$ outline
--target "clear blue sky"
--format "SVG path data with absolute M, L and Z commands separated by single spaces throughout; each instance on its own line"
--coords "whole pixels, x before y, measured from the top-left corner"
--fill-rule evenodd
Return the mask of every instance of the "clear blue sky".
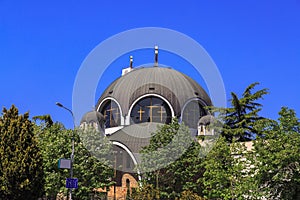
M 300 0 L 279 1 L 275 0 L 261 1 L 246 0 L 208 1 L 197 0 L 177 1 L 162 0 L 146 1 L 102 1 L 98 0 L 84 1 L 80 0 L 74 1 L 22 1 L 0 0 L 0 68 L 1 80 L 0 89 L 1 93 L 0 100 L 0 107 L 9 107 L 14 103 L 22 113 L 29 111 L 31 116 L 47 114 L 51 114 L 54 120 L 62 122 L 68 127 L 72 126 L 71 118 L 67 112 L 55 106 L 55 102 L 60 100 L 66 107 L 72 108 L 72 95 L 73 85 L 78 69 L 88 53 L 102 41 L 120 32 L 130 29 L 142 27 L 162 27 L 172 29 L 183 33 L 193 38 L 205 48 L 218 67 L 223 78 L 228 97 L 231 91 L 240 95 L 246 86 L 253 82 L 261 82 L 260 88 L 269 88 L 270 94 L 265 97 L 263 110 L 261 114 L 267 117 L 276 118 L 281 106 L 287 106 L 296 110 L 298 117 L 300 112 L 299 94 L 300 56 Z M 120 75 L 122 68 L 129 64 L 127 57 L 115 62 L 111 68 L 113 72 L 109 74 L 103 83 L 99 83 L 97 94 L 100 95 L 104 87 Z M 135 65 L 152 62 L 152 51 L 146 51 L 135 58 Z M 183 66 L 176 66 L 176 61 L 167 56 L 160 58 L 165 63 L 179 69 Z M 193 76 L 192 70 L 183 69 L 184 73 Z

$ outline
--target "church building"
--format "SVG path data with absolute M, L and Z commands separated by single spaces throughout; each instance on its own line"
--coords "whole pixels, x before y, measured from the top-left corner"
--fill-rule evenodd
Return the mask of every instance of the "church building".
M 115 187 L 111 188 L 108 194 L 109 199 L 124 199 L 128 188 L 137 187 L 140 177 L 136 167 L 140 161 L 139 153 L 142 148 L 150 143 L 151 134 L 157 130 L 158 125 L 171 123 L 172 118 L 177 118 L 179 122 L 182 122 L 190 128 L 192 134 L 197 135 L 206 134 L 204 126 L 208 124 L 211 117 L 205 107 L 212 106 L 211 99 L 202 87 L 194 80 L 188 76 L 174 69 L 159 66 L 158 61 L 158 48 L 155 46 L 155 61 L 152 67 L 145 67 L 133 68 L 133 59 L 131 56 L 129 67 L 122 70 L 122 75 L 108 86 L 99 98 L 94 111 L 88 112 L 82 117 L 81 124 L 88 124 L 95 123 L 113 145 L 113 154 L 115 170 L 115 175 L 114 179 L 116 183 Z

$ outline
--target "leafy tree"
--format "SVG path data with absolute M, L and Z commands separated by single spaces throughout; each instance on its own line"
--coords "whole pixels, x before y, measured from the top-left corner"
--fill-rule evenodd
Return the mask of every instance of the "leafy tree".
M 202 179 L 198 179 L 204 184 L 203 189 L 204 197 L 211 199 L 255 199 L 259 196 L 256 192 L 256 188 L 258 187 L 258 183 L 253 175 L 253 171 L 252 152 L 247 150 L 245 143 L 238 142 L 234 141 L 232 143 L 228 143 L 225 138 L 226 137 L 221 136 L 218 140 L 215 145 L 208 154 L 204 160 L 202 164 L 205 171 Z
M 19 115 L 17 108 L 13 105 L 8 111 L 5 107 L 3 110 L 3 116 L 0 117 L 0 199 L 8 200 L 21 199 L 36 199 L 42 196 L 43 192 L 43 187 L 44 179 L 43 181 L 42 157 L 37 144 L 37 140 L 34 134 L 33 128 L 33 124 L 29 119 L 29 114 Z
M 97 156 L 108 153 L 110 147 L 105 146 L 100 143 L 96 144 L 95 141 L 92 141 L 93 145 L 87 146 L 87 143 L 84 144 L 79 135 L 84 135 L 83 139 L 86 143 L 90 139 L 94 139 L 100 133 L 91 128 L 84 132 L 79 129 L 75 131 L 75 152 L 73 170 L 73 177 L 78 178 L 78 189 L 73 189 L 73 199 L 89 199 L 95 188 L 103 188 L 112 185 L 112 182 L 108 179 L 113 176 L 113 170 L 108 165 L 108 161 L 105 161 Z M 65 186 L 65 182 L 66 178 L 70 177 L 68 169 L 58 169 L 57 163 L 59 158 L 70 158 L 71 150 L 71 141 L 73 130 L 67 130 L 60 123 L 55 123 L 50 126 L 47 126 L 47 120 L 44 125 L 43 122 L 40 126 L 36 126 L 36 131 L 39 136 L 39 142 L 42 152 L 44 161 L 45 183 L 45 187 L 46 195 L 50 198 L 55 198 L 58 193 L 62 193 L 66 196 L 68 192 Z M 91 152 L 91 147 L 95 149 Z
M 170 124 L 162 125 L 151 138 L 149 146 L 145 147 L 142 151 L 142 161 L 139 169 L 144 172 L 143 179 L 146 183 L 154 186 L 159 193 L 156 195 L 156 199 L 172 199 L 179 198 L 182 191 L 189 190 L 195 193 L 201 194 L 201 190 L 199 186 L 196 182 L 201 175 L 201 171 L 203 171 L 200 166 L 201 160 L 199 153 L 201 147 L 197 141 L 191 137 L 191 134 L 188 128 L 182 124 L 178 123 L 177 119 L 174 119 Z
M 260 83 L 252 83 L 247 87 L 243 93 L 241 98 L 238 98 L 238 95 L 232 92 L 231 93 L 231 107 L 227 108 L 212 108 L 213 112 L 219 112 L 220 121 L 224 123 L 222 136 L 223 134 L 229 142 L 234 140 L 241 141 L 248 141 L 253 139 L 257 135 L 262 134 L 255 128 L 258 121 L 264 118 L 258 115 L 258 114 L 262 107 L 262 104 L 258 103 L 259 100 L 263 98 L 264 95 L 268 93 L 266 89 L 262 89 L 257 91 L 253 93 L 254 88 Z
M 231 154 L 232 158 L 233 157 L 231 165 L 233 167 L 229 171 L 230 175 L 231 185 L 231 199 L 242 199 L 240 200 L 249 199 L 259 199 L 263 196 L 258 192 L 259 183 L 254 175 L 256 174 L 255 164 L 256 166 L 257 161 L 253 158 L 255 154 L 252 149 L 247 149 L 245 142 L 234 142 L 230 144 Z
M 53 121 L 50 115 L 43 115 L 39 116 L 35 116 L 31 118 L 36 122 L 38 120 L 40 120 L 44 122 L 46 127 L 48 128 L 52 126 L 53 125 Z
M 87 125 L 89 126 L 85 129 L 78 129 L 77 132 L 80 137 L 78 140 L 78 149 L 76 150 L 77 154 L 75 159 L 74 170 L 74 176 L 77 176 L 79 180 L 79 187 L 75 194 L 80 200 L 89 199 L 88 196 L 94 189 L 99 188 L 103 189 L 107 187 L 111 186 L 115 183 L 110 179 L 113 177 L 114 171 L 112 165 L 112 161 L 110 156 L 112 155 L 112 148 L 111 144 L 106 137 L 91 125 Z
M 232 195 L 232 186 L 230 170 L 231 170 L 233 159 L 231 153 L 230 147 L 227 143 L 224 137 L 221 136 L 212 149 L 208 154 L 205 159 L 202 165 L 205 170 L 203 177 L 200 181 L 203 182 L 204 188 L 203 192 L 205 197 L 209 199 L 230 199 Z
M 263 137 L 259 138 L 255 141 L 255 148 L 258 172 L 256 177 L 260 180 L 261 187 L 260 188 L 262 193 L 267 197 L 271 199 L 300 199 L 300 168 L 299 164 L 300 160 L 300 125 L 299 120 L 296 116 L 294 110 L 283 107 L 279 113 L 279 117 L 278 122 L 271 120 L 261 125 L 264 129 L 264 133 Z
M 181 194 L 181 196 L 179 200 L 205 200 L 205 198 L 199 196 L 199 195 L 192 192 L 188 190 L 187 191 L 183 191 Z
M 156 199 L 157 195 L 159 192 L 155 187 L 154 185 L 150 184 L 148 184 L 144 183 L 143 186 L 139 187 L 134 190 L 133 189 L 132 195 L 132 199 L 137 200 L 151 200 Z

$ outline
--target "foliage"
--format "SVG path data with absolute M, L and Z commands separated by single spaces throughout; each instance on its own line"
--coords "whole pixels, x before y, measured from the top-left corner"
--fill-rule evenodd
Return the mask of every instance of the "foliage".
M 253 93 L 254 88 L 259 84 L 257 83 L 252 83 L 247 87 L 243 93 L 241 98 L 238 98 L 237 94 L 231 92 L 231 107 L 227 108 L 212 108 L 212 112 L 218 112 L 220 119 L 224 124 L 223 131 L 222 135 L 225 136 L 228 141 L 234 141 L 232 140 L 243 141 L 248 141 L 253 139 L 257 135 L 262 134 L 255 128 L 258 121 L 264 119 L 258 114 L 262 107 L 262 104 L 258 103 L 258 100 L 262 99 L 264 95 L 268 93 L 266 89 L 262 89 L 257 91 Z
M 283 107 L 279 113 L 279 117 L 278 122 L 272 120 L 260 126 L 267 126 L 264 130 L 264 137 L 258 138 L 255 142 L 255 148 L 258 164 L 257 163 L 258 172 L 257 177 L 260 181 L 262 193 L 269 198 L 274 199 L 300 199 L 300 168 L 299 164 L 300 160 L 300 125 L 299 120 L 293 110 Z
M 256 188 L 258 187 L 258 183 L 253 175 L 254 171 L 253 169 L 252 152 L 247 150 L 245 144 L 240 142 L 233 141 L 232 143 L 228 143 L 225 138 L 226 137 L 221 136 L 212 149 L 208 154 L 202 164 L 205 171 L 202 179 L 199 180 L 203 182 L 203 189 L 204 197 L 211 199 L 255 199 L 260 195 L 256 193 Z
M 205 159 L 202 165 L 205 170 L 203 177 L 200 181 L 203 182 L 204 188 L 203 192 L 205 197 L 209 199 L 230 199 L 231 195 L 231 174 L 229 171 L 231 170 L 233 158 L 231 156 L 230 147 L 227 143 L 224 137 L 220 137 L 213 148 L 208 154 Z
M 42 196 L 43 192 L 43 181 L 42 157 L 38 147 L 37 146 L 37 140 L 33 131 L 33 124 L 29 119 L 29 114 L 19 115 L 17 108 L 13 105 L 8 111 L 5 107 L 3 110 L 3 115 L 0 119 L 0 199 L 6 200 L 23 199 L 36 199 Z
M 160 199 L 157 195 L 159 192 L 153 185 L 149 184 L 144 184 L 144 185 L 138 188 L 132 193 L 132 197 L 128 199 L 137 200 L 151 200 Z M 185 190 L 182 192 L 181 193 L 179 198 L 176 198 L 176 200 L 204 200 L 206 199 L 193 192 L 189 190 Z
M 205 200 L 205 198 L 199 196 L 199 195 L 192 192 L 188 190 L 187 191 L 183 191 L 181 194 L 181 198 L 180 196 L 179 200 Z
M 89 199 L 89 195 L 92 193 L 94 188 L 103 188 L 112 184 L 109 178 L 113 176 L 113 171 L 103 160 L 99 160 L 89 151 L 87 149 L 81 141 L 78 135 L 83 133 L 78 130 L 67 130 L 60 123 L 55 123 L 51 126 L 47 126 L 48 123 L 36 126 L 36 131 L 39 136 L 39 142 L 42 152 L 44 161 L 45 183 L 45 190 L 48 198 L 55 198 L 58 193 L 63 193 L 66 197 L 68 192 L 65 186 L 65 180 L 70 177 L 68 169 L 58 169 L 57 163 L 60 158 L 70 158 L 71 150 L 72 149 L 71 144 L 72 135 L 74 134 L 75 146 L 75 152 L 73 168 L 74 173 L 73 177 L 78 178 L 78 189 L 73 189 L 73 199 Z M 87 136 L 86 139 L 91 138 L 97 134 L 100 134 L 90 130 L 84 133 Z M 109 149 L 101 148 L 100 143 L 96 152 L 106 154 Z
M 132 190 L 131 196 L 127 195 L 127 199 L 149 200 L 156 199 L 168 199 L 180 200 L 197 199 L 201 200 L 203 196 L 208 199 L 300 199 L 300 122 L 293 110 L 283 107 L 279 113 L 278 121 L 264 118 L 259 115 L 262 105 L 258 102 L 267 92 L 266 88 L 252 93 L 258 83 L 254 83 L 248 86 L 240 98 L 232 92 L 231 108 L 212 108 L 212 112 L 219 112 L 224 124 L 222 135 L 212 148 L 203 148 L 191 134 L 188 128 L 175 119 L 169 124 L 163 125 L 151 136 L 150 144 L 141 151 L 141 163 L 138 167 L 142 174 L 142 187 Z M 86 129 L 68 130 L 58 123 L 54 123 L 49 115 L 33 117 L 34 120 L 42 120 L 42 123 L 34 125 L 28 118 L 28 113 L 19 116 L 17 108 L 13 106 L 9 110 L 3 109 L 3 116 L 0 116 L 0 199 L 36 199 L 44 193 L 48 199 L 63 198 L 69 193 L 65 187 L 65 179 L 69 177 L 70 171 L 66 169 L 58 169 L 57 162 L 59 158 L 69 158 L 71 153 L 71 139 L 74 134 L 75 146 L 74 175 L 79 181 L 79 188 L 73 191 L 73 199 L 89 199 L 91 194 L 98 196 L 95 192 L 95 188 L 103 188 L 112 185 L 113 170 L 107 156 L 111 155 L 111 146 L 105 135 L 90 126 Z M 244 141 L 253 140 L 254 147 L 251 151 L 247 150 Z M 207 157 L 203 157 L 207 150 Z
M 146 184 L 145 182 L 142 186 L 137 188 L 132 191 L 132 199 L 137 200 L 152 200 L 159 199 L 157 194 L 160 192 L 155 188 L 155 186 L 151 184 Z
M 282 108 L 278 121 L 264 118 L 259 115 L 262 106 L 259 102 L 268 91 L 264 89 L 253 92 L 258 83 L 254 83 L 248 86 L 240 99 L 235 93 L 231 93 L 232 99 L 230 108 L 213 108 L 212 112 L 219 112 L 224 125 L 222 135 L 204 159 L 198 156 L 204 149 L 190 137 L 189 130 L 174 120 L 171 124 L 162 126 L 158 130 L 152 137 L 149 145 L 142 150 L 142 162 L 139 167 L 143 173 L 143 187 L 138 189 L 134 196 L 138 199 L 195 199 L 201 196 L 210 199 L 300 199 L 300 169 L 299 165 L 300 155 L 300 127 L 298 118 L 293 110 L 286 108 Z M 254 147 L 250 150 L 246 148 L 245 141 L 252 140 Z
M 127 188 L 126 195 L 126 200 L 131 200 L 132 198 L 130 190 L 130 188 Z
M 34 120 L 35 123 L 38 119 L 39 120 L 45 123 L 45 126 L 48 128 L 52 126 L 53 125 L 53 121 L 50 115 L 49 114 L 47 115 L 35 116 L 31 118 Z
M 201 161 L 199 154 L 201 147 L 198 142 L 193 139 L 188 128 L 182 124 L 180 125 L 176 119 L 173 119 L 172 123 L 161 126 L 151 138 L 149 146 L 145 147 L 142 151 L 142 161 L 139 167 L 143 173 L 143 179 L 147 185 L 148 184 L 155 186 L 156 190 L 159 191 L 159 199 L 174 199 L 180 197 L 180 193 L 185 190 L 191 190 L 192 192 L 200 194 L 201 192 L 199 185 L 196 182 L 201 175 L 202 170 L 200 165 Z

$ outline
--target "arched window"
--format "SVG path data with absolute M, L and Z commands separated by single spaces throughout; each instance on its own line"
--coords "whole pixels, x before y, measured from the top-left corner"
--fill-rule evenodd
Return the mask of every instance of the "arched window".
M 116 102 L 112 100 L 108 99 L 110 100 L 106 100 L 101 106 L 100 109 L 100 113 L 104 116 L 105 120 L 105 128 L 115 127 L 120 125 L 120 111 L 118 106 Z
M 204 110 L 203 105 L 199 102 L 201 101 L 195 100 L 193 100 L 189 102 L 188 103 L 184 108 L 183 112 L 182 113 L 182 120 L 186 126 L 187 125 L 190 129 L 191 128 L 197 129 L 198 125 L 199 124 L 197 124 L 199 120 L 202 116 L 206 115 L 206 111 Z
M 144 98 L 143 98 L 136 103 L 132 109 L 130 114 L 131 122 L 134 123 L 152 122 L 163 123 L 170 123 L 171 121 L 171 111 L 168 105 L 165 101 L 158 97 L 152 96 L 148 96 Z

